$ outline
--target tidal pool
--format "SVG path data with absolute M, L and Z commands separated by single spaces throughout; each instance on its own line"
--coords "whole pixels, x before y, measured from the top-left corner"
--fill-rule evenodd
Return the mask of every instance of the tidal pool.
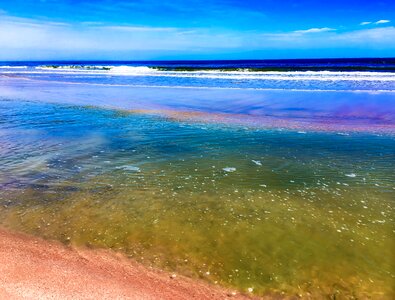
M 394 206 L 395 192 L 395 137 L 391 135 L 259 129 L 252 127 L 174 121 L 161 117 L 99 108 L 9 100 L 1 100 L 0 105 L 0 222 L 3 226 L 79 246 L 111 248 L 144 263 L 244 291 L 251 290 L 257 295 L 271 294 L 339 298 L 394 298 L 395 262 L 393 256 L 395 248 Z

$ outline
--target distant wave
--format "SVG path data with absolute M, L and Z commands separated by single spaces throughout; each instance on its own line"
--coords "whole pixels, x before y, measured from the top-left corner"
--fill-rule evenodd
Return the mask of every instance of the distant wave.
M 154 67 L 140 66 L 79 66 L 72 65 L 68 66 L 39 66 L 30 70 L 16 71 L 15 72 L 27 74 L 65 74 L 88 75 L 125 76 L 165 77 L 188 78 L 222 79 L 225 80 L 263 80 L 286 81 L 360 81 L 385 82 L 395 82 L 395 72 L 380 72 L 358 71 L 263 71 L 253 71 L 249 69 L 228 70 L 222 69 L 183 71 L 170 71 L 159 69 Z M 1 73 L 13 73 L 13 71 L 4 71 Z
M 156 66 L 152 65 L 145 66 L 143 65 L 139 66 L 123 65 L 101 65 L 73 64 L 71 65 L 49 65 L 39 66 L 39 68 L 48 69 L 60 69 L 102 70 L 117 69 L 129 72 L 127 68 L 149 69 L 159 71 L 191 72 L 205 72 L 210 71 L 221 72 L 230 72 L 234 71 L 239 72 L 268 72 L 272 71 L 279 72 L 306 71 L 330 71 L 337 72 L 335 71 L 344 72 L 395 72 L 395 66 L 389 65 L 341 65 L 343 66 L 335 65 L 313 65 L 277 66 L 239 66 L 235 65 L 223 66 L 213 66 L 208 65 L 204 66 L 184 65 L 172 66 L 160 65 Z
M 0 66 L 0 69 L 27 69 L 27 66 Z
M 74 71 L 101 70 L 109 70 L 114 67 L 112 66 L 100 66 L 82 65 L 50 65 L 46 66 L 39 66 L 35 67 L 35 69 L 42 70 L 53 70 Z

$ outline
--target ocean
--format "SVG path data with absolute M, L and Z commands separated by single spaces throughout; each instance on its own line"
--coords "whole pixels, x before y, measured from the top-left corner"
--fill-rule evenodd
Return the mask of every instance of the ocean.
M 73 245 L 111 249 L 121 252 L 142 263 L 260 296 L 297 297 L 390 298 L 394 295 L 395 263 L 392 257 L 395 246 L 394 209 L 395 187 L 395 59 L 367 59 L 278 60 L 256 61 L 46 62 L 0 62 L 0 225 Z

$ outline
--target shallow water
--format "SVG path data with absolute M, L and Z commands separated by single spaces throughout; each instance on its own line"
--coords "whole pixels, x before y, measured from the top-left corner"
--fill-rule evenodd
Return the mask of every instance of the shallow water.
M 395 92 L 387 91 L 356 91 L 351 89 L 346 91 L 320 90 L 266 90 L 246 89 L 197 87 L 191 86 L 178 86 L 179 82 L 177 78 L 173 80 L 173 86 L 167 87 L 145 87 L 104 85 L 84 82 L 84 75 L 76 77 L 80 82 L 62 82 L 16 77 L 1 77 L 0 71 L 0 100 L 27 100 L 36 102 L 55 103 L 85 106 L 91 106 L 132 111 L 138 113 L 158 115 L 177 120 L 190 120 L 205 123 L 223 123 L 245 125 L 249 127 L 272 129 L 282 128 L 305 131 L 364 132 L 395 135 Z M 132 75 L 128 80 L 134 80 Z
M 3 98 L 0 102 L 0 223 L 5 226 L 71 244 L 110 248 L 126 253 L 138 261 L 245 291 L 250 287 L 257 294 L 275 293 L 319 297 L 390 298 L 394 296 L 395 269 L 394 254 L 395 139 L 393 135 L 364 132 L 350 132 L 271 129 L 240 125 L 171 120 L 166 117 L 82 106 L 79 99 L 90 98 L 79 88 L 79 97 L 70 100 L 80 105 L 63 104 L 52 98 L 56 89 L 47 84 L 35 89 L 33 84 L 23 91 L 8 84 L 8 95 L 2 85 Z M 43 103 L 36 100 L 47 92 L 48 96 Z M 22 101 L 15 98 L 28 98 L 35 101 Z
M 395 169 L 395 79 L 393 59 L 356 60 L 219 62 L 162 62 L 161 69 L 153 69 L 159 62 L 131 63 L 120 62 L 112 66 L 105 62 L 73 65 L 64 62 L 54 67 L 44 67 L 42 62 L 0 65 L 0 225 L 76 245 L 110 248 L 124 253 L 143 263 L 259 295 L 273 294 L 317 298 L 352 298 L 393 299 L 395 295 L 395 229 L 394 225 Z

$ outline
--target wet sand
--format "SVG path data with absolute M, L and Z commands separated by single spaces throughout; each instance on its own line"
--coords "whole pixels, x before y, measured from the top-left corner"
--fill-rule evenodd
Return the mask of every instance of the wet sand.
M 12 232 L 0 228 L 0 299 L 174 299 L 251 299 L 241 294 L 232 295 L 232 291 L 223 289 L 198 280 L 194 280 L 184 277 L 145 267 L 119 254 L 106 250 L 78 249 L 65 246 L 57 242 L 47 241 L 23 234 Z

